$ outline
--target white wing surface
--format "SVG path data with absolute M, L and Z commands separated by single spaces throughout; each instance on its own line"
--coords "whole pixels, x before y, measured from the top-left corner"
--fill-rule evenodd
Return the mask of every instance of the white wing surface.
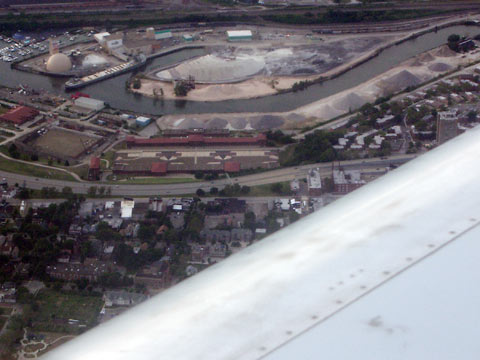
M 218 264 L 173 287 L 135 308 L 52 351 L 42 358 L 53 360 L 147 360 L 170 359 L 180 360 L 307 359 L 480 359 L 480 344 L 476 335 L 480 326 L 480 229 L 480 127 L 464 134 L 375 181 Z

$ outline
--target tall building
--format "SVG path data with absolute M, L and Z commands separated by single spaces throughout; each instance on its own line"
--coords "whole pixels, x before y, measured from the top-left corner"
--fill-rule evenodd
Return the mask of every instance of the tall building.
M 442 144 L 447 141 L 458 135 L 458 119 L 456 115 L 455 111 L 447 111 L 443 112 L 438 112 L 437 125 L 437 143 Z

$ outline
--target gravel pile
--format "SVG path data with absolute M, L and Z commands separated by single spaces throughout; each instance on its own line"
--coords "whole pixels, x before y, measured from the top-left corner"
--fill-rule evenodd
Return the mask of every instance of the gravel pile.
M 448 71 L 452 69 L 452 66 L 449 65 L 444 63 L 435 63 L 431 65 L 430 64 L 429 68 L 431 71 L 440 72 L 444 72 Z

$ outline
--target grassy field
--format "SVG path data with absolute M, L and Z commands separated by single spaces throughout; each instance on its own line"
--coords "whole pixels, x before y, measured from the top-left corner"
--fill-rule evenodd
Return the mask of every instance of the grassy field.
M 73 294 L 65 294 L 52 290 L 42 290 L 36 297 L 36 301 L 39 306 L 39 310 L 35 313 L 32 326 L 33 330 L 40 331 L 58 331 L 66 333 L 78 333 L 79 329 L 77 325 L 69 325 L 68 320 L 71 319 L 79 320 L 79 324 L 84 324 L 89 328 L 95 325 L 97 317 L 103 305 L 102 297 L 98 296 L 84 296 Z
M 0 316 L 0 330 L 2 329 L 8 318 L 4 316 Z
M 140 178 L 134 178 L 119 180 L 115 182 L 112 181 L 108 184 L 171 184 L 190 183 L 197 182 L 201 181 L 191 178 L 183 177 L 179 178 L 161 177 L 144 177 Z
M 18 162 L 0 157 L 0 170 L 19 174 L 52 179 L 72 181 L 76 181 L 72 176 L 66 173 L 56 170 L 43 168 L 28 164 Z
M 275 185 L 273 184 L 269 184 L 254 186 L 250 187 L 250 192 L 245 196 L 251 196 L 255 197 L 264 196 L 287 196 L 291 194 L 290 187 L 290 182 L 286 181 L 287 182 L 280 182 L 282 189 L 282 192 L 280 193 L 272 191 L 272 185 Z

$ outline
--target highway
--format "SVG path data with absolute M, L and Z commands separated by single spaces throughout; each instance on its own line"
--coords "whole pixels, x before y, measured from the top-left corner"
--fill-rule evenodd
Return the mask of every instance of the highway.
M 5 178 L 10 185 L 17 183 L 21 186 L 25 185 L 29 189 L 40 189 L 44 187 L 54 187 L 61 191 L 63 187 L 70 186 L 75 193 L 86 194 L 91 186 L 101 186 L 110 187 L 112 196 L 163 196 L 189 194 L 195 193 L 197 189 L 201 188 L 205 191 L 209 191 L 211 187 L 216 187 L 221 190 L 225 185 L 237 183 L 240 185 L 254 186 L 292 180 L 296 178 L 305 178 L 309 170 L 313 168 L 320 167 L 322 176 L 326 176 L 331 173 L 332 163 L 321 163 L 278 169 L 266 172 L 238 177 L 199 182 L 178 184 L 150 184 L 146 185 L 132 184 L 121 184 L 94 182 L 75 182 L 40 178 L 0 171 L 0 177 Z M 382 172 L 391 165 L 400 165 L 417 156 L 414 154 L 408 154 L 406 155 L 399 155 L 381 159 L 377 158 L 356 160 L 340 162 L 335 162 L 335 167 L 341 166 L 345 169 L 352 169 L 361 170 L 369 172 Z

